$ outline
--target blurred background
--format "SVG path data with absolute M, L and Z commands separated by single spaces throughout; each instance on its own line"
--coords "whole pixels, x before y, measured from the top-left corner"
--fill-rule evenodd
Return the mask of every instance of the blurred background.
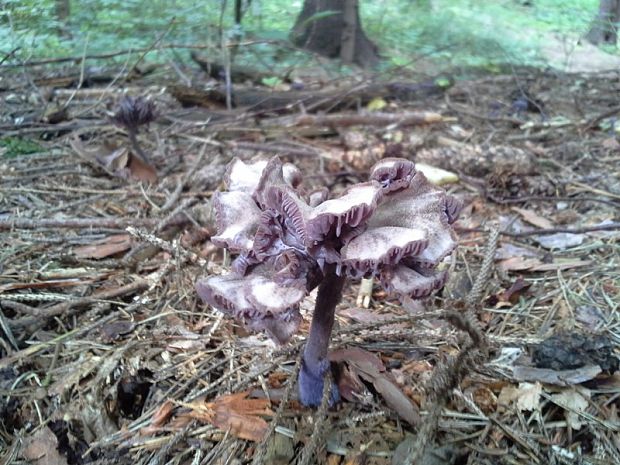
M 323 50 L 328 46 L 312 43 L 302 31 L 331 21 L 331 27 L 325 31 L 341 36 L 342 24 L 338 22 L 338 12 L 347 2 L 340 0 L 210 0 L 154 0 L 150 1 L 130 0 L 5 0 L 0 3 L 0 62 L 17 64 L 41 58 L 90 56 L 100 54 L 120 53 L 116 57 L 105 57 L 107 64 L 113 58 L 121 63 L 128 59 L 128 51 L 146 54 L 144 61 L 184 63 L 190 61 L 189 52 L 197 47 L 219 62 L 224 49 L 235 58 L 235 63 L 250 65 L 268 70 L 313 65 L 319 57 L 337 55 L 339 50 Z M 406 0 L 376 1 L 362 0 L 348 3 L 359 9 L 360 28 L 377 48 L 379 59 L 356 59 L 357 64 L 382 70 L 398 67 L 431 72 L 452 69 L 484 68 L 487 72 L 499 71 L 510 65 L 545 67 L 550 66 L 565 71 L 616 69 L 620 59 L 616 46 L 616 29 L 620 13 L 620 3 L 616 0 L 515 0 L 489 1 L 463 0 Z

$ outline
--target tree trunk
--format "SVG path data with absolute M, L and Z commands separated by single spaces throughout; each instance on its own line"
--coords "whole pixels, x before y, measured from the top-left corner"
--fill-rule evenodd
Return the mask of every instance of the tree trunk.
M 620 0 L 600 0 L 599 11 L 597 16 L 590 30 L 586 36 L 586 40 L 596 45 L 603 44 L 607 44 L 616 45 L 618 34 L 618 23 L 620 23 Z
M 331 58 L 340 58 L 346 63 L 354 63 L 368 69 L 378 64 L 380 58 L 375 44 L 370 41 L 363 30 L 360 22 L 358 0 L 304 0 L 304 4 L 301 12 L 292 31 L 292 41 L 298 46 Z

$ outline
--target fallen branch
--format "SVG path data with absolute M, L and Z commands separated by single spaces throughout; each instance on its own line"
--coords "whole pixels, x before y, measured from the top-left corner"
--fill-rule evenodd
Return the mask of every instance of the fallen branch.
M 498 234 L 505 236 L 512 237 L 524 237 L 540 235 L 549 235 L 558 233 L 581 234 L 590 232 L 603 231 L 616 230 L 620 229 L 620 222 L 612 222 L 610 223 L 602 224 L 595 226 L 589 226 L 577 228 L 553 228 L 532 230 L 517 232 L 502 231 Z M 479 232 L 484 232 L 485 230 L 481 228 L 460 228 L 457 226 L 455 230 L 462 233 Z
M 85 229 L 89 228 L 100 229 L 124 229 L 130 226 L 141 227 L 148 227 L 157 225 L 161 220 L 157 218 L 81 218 L 59 219 L 46 219 L 14 218 L 0 218 L 0 231 L 16 229 L 39 229 L 48 228 L 71 229 Z M 181 215 L 173 220 L 167 225 L 175 225 L 182 224 L 189 221 Z
M 32 325 L 43 326 L 48 319 L 68 313 L 69 310 L 101 300 L 107 300 L 144 291 L 149 287 L 149 282 L 143 279 L 139 279 L 133 283 L 123 286 L 111 289 L 105 289 L 94 293 L 90 296 L 62 302 L 47 308 L 38 309 L 33 307 L 29 317 L 14 319 L 10 322 L 10 326 L 14 328 Z M 7 298 L 10 296 L 3 296 Z
M 346 127 L 358 125 L 368 125 L 383 126 L 395 124 L 401 126 L 421 125 L 451 121 L 438 113 L 430 112 L 407 112 L 393 114 L 387 113 L 357 113 L 345 114 L 323 115 L 302 115 L 293 119 L 289 126 L 331 126 Z

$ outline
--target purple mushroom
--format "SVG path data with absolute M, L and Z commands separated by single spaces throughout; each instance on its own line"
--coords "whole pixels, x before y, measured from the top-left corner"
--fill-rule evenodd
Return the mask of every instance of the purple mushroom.
M 307 293 L 318 286 L 316 304 L 299 377 L 300 400 L 307 406 L 315 406 L 321 403 L 324 375 L 330 366 L 327 356 L 336 307 L 340 301 L 346 278 L 375 277 L 388 292 L 417 299 L 426 297 L 444 285 L 447 274 L 436 267 L 456 246 L 452 225 L 460 209 L 459 201 L 433 185 L 407 159 L 385 158 L 372 168 L 369 182 L 352 185 L 336 198 L 329 200 L 327 190 L 305 191 L 301 186 L 301 172 L 293 165 L 273 158 L 268 161 L 244 162 L 238 159 L 231 161 L 226 176 L 228 191 L 216 193 L 213 200 L 217 221 L 218 235 L 212 237 L 213 243 L 238 255 L 229 274 L 198 279 L 196 289 L 203 301 L 243 322 L 250 329 L 264 331 L 277 342 L 284 343 L 297 331 L 300 321 L 299 304 Z M 334 385 L 332 402 L 338 401 L 338 392 Z
M 135 98 L 130 96 L 124 96 L 118 104 L 117 110 L 111 118 L 112 122 L 118 126 L 126 129 L 132 147 L 138 156 L 144 161 L 149 164 L 152 162 L 147 154 L 141 147 L 136 136 L 140 127 L 144 125 L 148 125 L 156 119 L 157 115 L 155 103 L 141 96 Z

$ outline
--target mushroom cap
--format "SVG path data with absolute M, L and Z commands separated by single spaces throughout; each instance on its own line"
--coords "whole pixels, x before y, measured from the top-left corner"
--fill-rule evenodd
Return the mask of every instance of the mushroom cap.
M 199 279 L 196 285 L 199 296 L 206 302 L 244 322 L 250 329 L 266 331 L 275 341 L 284 342 L 296 331 L 300 321 L 299 305 L 309 290 L 317 286 L 323 278 L 322 272 L 326 263 L 336 264 L 336 269 L 353 277 L 376 276 L 385 289 L 400 296 L 423 299 L 444 285 L 447 273 L 437 270 L 438 265 L 457 246 L 452 226 L 460 210 L 460 202 L 429 182 L 423 173 L 416 171 L 413 163 L 404 159 L 389 158 L 380 161 L 372 168 L 369 181 L 350 186 L 337 198 L 329 199 L 325 189 L 306 194 L 300 187 L 301 173 L 294 165 L 284 164 L 277 158 L 247 162 L 234 159 L 227 169 L 226 180 L 229 190 L 215 194 L 213 200 L 217 220 L 218 234 L 212 238 L 215 245 L 225 247 L 238 254 L 230 274 Z

